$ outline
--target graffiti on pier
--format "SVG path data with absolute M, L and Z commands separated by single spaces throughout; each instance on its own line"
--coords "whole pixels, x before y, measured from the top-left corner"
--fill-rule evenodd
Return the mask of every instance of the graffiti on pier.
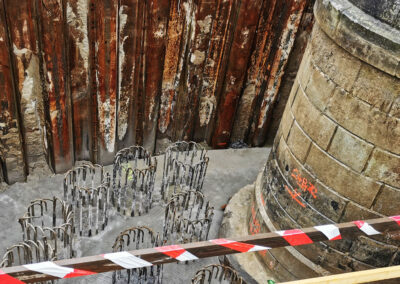
M 298 169 L 293 169 L 291 173 L 291 175 L 294 179 L 299 187 L 300 188 L 294 188 L 292 191 L 288 186 L 284 185 L 284 186 L 286 190 L 295 201 L 303 207 L 305 208 L 306 206 L 302 201 L 297 198 L 302 196 L 301 195 L 301 191 L 304 192 L 308 192 L 314 199 L 317 198 L 317 188 L 309 181 L 299 173 Z

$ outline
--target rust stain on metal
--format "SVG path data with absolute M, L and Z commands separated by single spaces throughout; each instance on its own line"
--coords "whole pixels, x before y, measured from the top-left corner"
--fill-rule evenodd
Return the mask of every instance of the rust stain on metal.
M 90 105 L 89 72 L 89 40 L 88 35 L 89 31 L 88 26 L 89 4 L 89 0 L 69 0 L 66 4 L 66 17 L 68 36 L 68 43 L 69 60 L 68 65 L 70 76 L 70 86 L 73 108 L 74 141 L 75 149 L 75 155 L 76 159 L 90 159 L 91 131 L 90 116 L 91 110 Z
M 38 168 L 48 168 L 46 163 L 47 147 L 46 135 L 44 131 L 45 125 L 44 111 L 41 82 L 40 79 L 38 49 L 37 49 L 33 15 L 34 11 L 33 1 L 29 0 L 20 3 L 10 0 L 5 1 L 7 23 L 9 26 L 10 46 L 12 46 L 12 62 L 15 73 L 15 82 L 17 95 L 20 99 L 21 120 L 23 121 L 22 127 L 23 135 L 30 139 L 25 139 L 25 150 L 27 162 L 30 172 Z
M 204 71 L 209 42 L 211 37 L 211 33 L 212 23 L 216 13 L 215 2 L 209 1 L 200 1 L 196 10 L 195 21 L 192 21 L 191 40 L 189 44 L 189 49 L 186 62 L 187 68 L 187 73 L 185 83 L 185 93 L 181 95 L 182 115 L 176 120 L 180 123 L 176 125 L 177 139 L 192 140 L 196 118 L 196 113 L 198 109 L 199 102 L 199 98 L 201 91 L 201 83 L 203 79 L 203 71 Z
M 219 149 L 239 140 L 251 141 L 255 145 L 261 145 L 265 139 L 268 122 L 305 5 L 312 0 L 219 0 L 215 1 L 201 0 L 101 0 L 27 0 L 22 3 L 10 0 L 2 0 L 2 41 L 0 83 L 6 91 L 1 94 L 0 128 L 3 133 L 0 148 L 14 147 L 10 154 L 0 154 L 4 174 L 11 174 L 6 170 L 14 167 L 25 168 L 24 163 L 32 169 L 46 161 L 59 172 L 70 168 L 75 160 L 88 159 L 94 162 L 111 163 L 116 150 L 135 144 L 143 145 L 151 152 L 163 149 L 165 142 L 180 140 L 206 141 Z M 24 136 L 29 137 L 24 143 Z
M 254 0 L 246 0 L 241 3 L 233 41 L 231 51 L 229 57 L 229 64 L 225 76 L 225 81 L 217 113 L 217 121 L 212 140 L 212 146 L 218 148 L 222 145 L 229 142 L 231 134 L 231 130 L 234 122 L 234 117 L 243 83 L 246 73 L 246 68 L 248 64 L 252 44 L 260 14 L 260 10 L 259 8 L 262 4 L 262 0 L 252 1 Z
M 139 121 L 141 121 L 138 117 L 141 104 L 139 90 L 143 90 L 138 86 L 141 84 L 142 64 L 143 58 L 142 54 L 144 50 L 144 39 L 146 7 L 145 1 L 135 0 L 121 0 L 119 10 L 119 37 L 118 44 L 119 48 L 118 61 L 119 64 L 118 69 L 118 133 L 117 137 L 118 145 L 118 149 L 130 146 L 140 142 L 140 134 L 136 132 L 139 125 Z
M 66 50 L 64 39 L 64 17 L 62 3 L 61 1 L 39 1 L 39 7 L 41 30 L 41 38 L 39 39 L 42 43 L 42 50 L 44 57 L 44 65 L 46 82 L 49 101 L 49 107 L 53 144 L 55 167 L 55 172 L 61 172 L 67 170 L 72 166 L 74 158 L 72 140 L 72 129 L 69 88 L 67 81 Z
M 157 138 L 159 142 L 157 146 L 162 150 L 164 142 L 173 141 L 182 139 L 181 135 L 180 126 L 184 115 L 187 111 L 187 106 L 186 102 L 187 94 L 187 83 L 186 83 L 188 59 L 190 56 L 188 52 L 188 47 L 193 40 L 194 32 L 195 17 L 197 5 L 191 0 L 185 1 L 176 1 L 172 3 L 168 24 L 166 53 L 164 65 L 162 91 L 160 105 L 160 111 Z
M 296 34 L 307 0 L 297 1 L 292 0 L 285 4 L 282 8 L 283 9 L 275 10 L 281 14 L 275 16 L 273 20 L 279 20 L 281 27 L 279 30 L 279 40 L 272 46 L 277 49 L 270 53 L 266 63 L 266 70 L 264 71 L 268 76 L 267 80 L 261 84 L 265 84 L 265 91 L 261 99 L 260 113 L 253 118 L 254 126 L 250 135 L 252 144 L 257 146 L 262 145 L 265 140 L 266 131 L 268 126 L 268 118 L 271 112 L 271 108 L 276 100 L 279 88 L 284 72 L 287 61 L 294 42 Z
M 23 153 L 23 145 L 20 136 L 20 132 L 18 122 L 18 114 L 13 84 L 10 53 L 10 44 L 8 40 L 7 30 L 4 7 L 2 1 L 0 1 L 0 86 L 1 90 L 0 95 L 0 165 L 2 169 L 3 178 L 8 182 L 24 181 L 25 177 L 25 163 Z
M 215 18 L 212 25 L 211 36 L 206 58 L 202 81 L 202 89 L 199 101 L 198 114 L 194 134 L 194 140 L 199 141 L 208 140 L 211 134 L 212 125 L 215 115 L 217 106 L 219 91 L 221 89 L 225 70 L 227 63 L 227 56 L 229 53 L 229 47 L 233 34 L 231 21 L 237 4 L 237 0 L 218 0 L 216 10 Z
M 186 45 L 184 35 L 185 15 L 188 11 L 184 10 L 185 4 L 189 5 L 188 1 L 182 2 L 178 0 L 173 0 L 171 2 L 167 33 L 167 39 L 164 64 L 163 70 L 162 87 L 160 102 L 160 110 L 158 128 L 161 133 L 165 133 L 170 124 L 170 123 L 173 118 L 173 104 L 176 104 L 176 99 L 177 87 L 179 84 L 180 73 L 182 72 L 182 68 L 181 58 L 185 51 L 180 49 Z
M 145 78 L 143 114 L 142 120 L 143 126 L 143 146 L 151 152 L 154 152 L 155 143 L 156 129 L 158 117 L 162 78 L 166 43 L 165 40 L 169 12 L 170 2 L 169 0 L 152 0 L 148 2 L 147 16 L 145 48 L 144 53 L 145 58 L 144 65 L 144 74 Z
M 99 147 L 98 158 L 101 163 L 112 162 L 115 151 L 116 118 L 117 82 L 117 23 L 118 5 L 117 1 L 107 0 L 95 2 L 96 39 L 95 50 L 91 50 L 96 54 L 96 85 L 97 95 L 99 138 Z
M 239 140 L 244 140 L 247 135 L 248 134 L 254 109 L 256 109 L 256 98 L 261 92 L 262 83 L 264 80 L 264 70 L 266 67 L 266 63 L 273 44 L 276 40 L 278 33 L 274 33 L 273 26 L 276 25 L 276 21 L 273 21 L 273 17 L 276 13 L 275 10 L 282 8 L 277 6 L 277 0 L 273 0 L 271 1 L 263 1 L 261 8 L 261 13 L 257 29 L 257 33 L 254 40 L 255 46 L 251 56 L 250 63 L 247 71 L 247 75 L 242 94 L 236 115 L 235 123 L 232 132 L 231 141 L 235 142 Z M 284 3 L 282 0 L 280 4 Z

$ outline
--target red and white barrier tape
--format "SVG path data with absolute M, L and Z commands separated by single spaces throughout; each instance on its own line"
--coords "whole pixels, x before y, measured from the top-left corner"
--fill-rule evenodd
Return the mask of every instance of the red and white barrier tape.
M 223 246 L 242 253 L 248 252 L 261 251 L 271 249 L 270 247 L 267 247 L 240 242 L 224 239 L 215 239 L 209 241 L 212 242 L 212 243 Z
M 96 272 L 72 268 L 65 266 L 61 266 L 53 262 L 48 261 L 40 263 L 23 265 L 28 270 L 62 279 L 95 274 Z M 126 251 L 103 254 L 100 256 L 125 269 L 129 269 L 147 267 L 159 264 L 160 258 L 152 262 L 147 261 Z M 208 241 L 214 244 L 228 248 L 234 251 L 243 253 L 248 252 L 261 251 L 271 249 L 270 247 L 257 245 L 226 239 L 215 239 Z M 155 247 L 154 250 L 178 261 L 191 261 L 199 258 L 179 245 L 168 245 L 170 246 Z M 275 234 L 279 235 L 291 246 L 310 244 L 314 241 L 301 229 L 288 230 L 276 231 Z M 329 240 L 340 240 L 342 237 L 339 227 L 333 224 L 317 226 L 313 227 L 322 233 Z M 354 221 L 353 223 L 364 233 L 370 236 L 382 233 L 373 228 L 367 221 Z M 23 282 L 7 274 L 0 269 L 0 284 L 19 284 Z M 400 215 L 388 217 L 400 226 Z
M 170 246 L 156 247 L 155 249 L 160 252 L 166 255 L 179 261 L 186 261 L 195 260 L 199 258 L 197 257 L 178 245 L 168 245 Z
M 313 227 L 318 230 L 324 234 L 329 240 L 338 240 L 342 239 L 339 229 L 336 225 L 330 224 L 326 225 L 316 226 Z
M 153 264 L 142 259 L 128 252 L 124 251 L 122 252 L 118 252 L 105 254 L 101 255 L 106 259 L 107 259 L 120 266 L 126 269 L 140 268 L 150 266 L 154 265 Z
M 5 273 L 1 270 L 0 271 L 0 283 L 9 284 L 20 284 L 23 283 L 21 284 L 25 283 L 17 279 L 12 277 Z

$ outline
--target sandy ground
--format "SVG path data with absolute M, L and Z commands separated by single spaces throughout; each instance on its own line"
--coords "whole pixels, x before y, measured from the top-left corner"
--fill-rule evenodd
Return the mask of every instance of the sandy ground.
M 210 159 L 208 170 L 203 189 L 203 193 L 215 209 L 213 223 L 209 236 L 210 240 L 217 237 L 223 214 L 221 206 L 227 203 L 230 197 L 244 186 L 254 182 L 269 154 L 270 148 L 250 148 L 244 149 L 211 150 L 207 153 Z M 0 193 L 0 256 L 2 256 L 7 248 L 22 239 L 22 231 L 17 219 L 22 216 L 31 200 L 38 198 L 49 198 L 53 196 L 62 197 L 62 187 L 63 175 L 59 174 L 43 178 L 31 177 L 27 183 L 17 183 L 7 188 L 5 192 Z M 164 209 L 160 204 L 153 207 L 149 214 L 138 217 L 124 217 L 112 210 L 108 225 L 104 231 L 91 238 L 77 238 L 76 242 L 78 250 L 78 256 L 86 256 L 112 252 L 112 246 L 117 235 L 125 229 L 134 226 L 147 225 L 160 233 L 162 226 Z M 189 283 L 197 270 L 209 264 L 218 263 L 218 258 L 207 258 L 188 264 L 168 264 L 164 266 L 164 274 L 163 283 Z M 60 283 L 111 283 L 111 272 L 88 277 L 60 280 Z M 158 159 L 157 179 L 155 189 L 159 190 L 161 182 L 163 157 Z M 108 171 L 112 167 L 106 167 Z

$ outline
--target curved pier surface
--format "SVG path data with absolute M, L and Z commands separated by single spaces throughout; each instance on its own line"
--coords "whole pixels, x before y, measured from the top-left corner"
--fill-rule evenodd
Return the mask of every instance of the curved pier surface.
M 316 22 L 281 121 L 280 127 L 266 165 L 257 182 L 254 205 L 249 205 L 249 231 L 260 232 L 357 220 L 398 214 L 400 199 L 400 39 L 399 24 L 391 13 L 400 7 L 393 1 L 381 1 L 378 9 L 372 11 L 367 1 L 327 0 L 317 0 L 314 9 Z M 309 246 L 278 249 L 259 256 L 277 275 L 278 279 L 287 280 L 312 277 L 333 273 L 339 273 L 400 264 L 399 240 L 374 236 L 361 236 L 357 240 L 315 244 Z

